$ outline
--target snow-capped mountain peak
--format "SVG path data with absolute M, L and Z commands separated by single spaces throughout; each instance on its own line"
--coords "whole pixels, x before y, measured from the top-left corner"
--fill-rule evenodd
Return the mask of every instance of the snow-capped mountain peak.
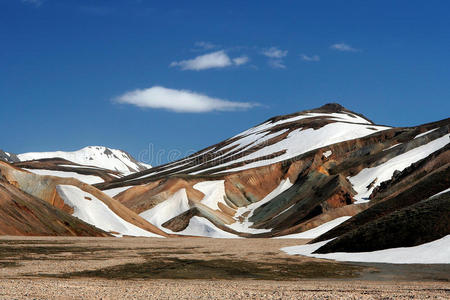
M 101 146 L 87 146 L 87 147 L 71 152 L 58 151 L 50 152 L 33 152 L 18 154 L 17 156 L 20 161 L 26 161 L 50 158 L 62 158 L 77 164 L 96 167 L 120 172 L 124 175 L 144 170 L 150 168 L 151 166 L 137 161 L 131 155 L 124 151 Z

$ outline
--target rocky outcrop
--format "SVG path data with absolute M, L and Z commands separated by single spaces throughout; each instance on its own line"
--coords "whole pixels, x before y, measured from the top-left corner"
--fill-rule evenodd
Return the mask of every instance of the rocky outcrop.
M 0 149 L 0 161 L 4 161 L 10 163 L 18 162 L 19 160 L 19 159 L 16 154 L 6 152 Z
M 315 253 L 346 252 L 363 252 L 372 251 L 390 248 L 405 247 L 410 247 L 430 242 L 442 238 L 450 233 L 450 191 L 436 197 L 422 201 L 410 206 L 398 210 L 358 227 L 353 230 L 341 235 L 315 251 Z
M 371 222 L 374 222 L 378 219 L 417 203 L 449 188 L 450 188 L 450 161 L 447 161 L 444 165 L 440 166 L 423 177 L 418 177 L 414 184 L 409 184 L 405 189 L 398 191 L 395 187 L 385 198 L 381 198 L 376 202 L 371 202 L 369 208 L 356 215 L 352 218 L 317 238 L 311 243 L 331 239 L 340 236 L 357 229 Z M 427 158 L 416 165 L 421 165 L 430 159 Z M 411 169 L 403 171 L 410 174 Z M 447 149 L 444 153 L 450 151 Z M 386 195 L 386 190 L 384 194 Z

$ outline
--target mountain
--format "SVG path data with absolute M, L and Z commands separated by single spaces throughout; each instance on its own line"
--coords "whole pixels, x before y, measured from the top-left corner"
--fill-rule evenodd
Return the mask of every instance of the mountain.
M 17 187 L 9 183 L 3 179 L 0 179 L 0 235 L 36 235 L 55 236 L 59 235 L 70 236 L 109 236 L 109 234 L 57 208 L 51 204 L 46 202 L 23 191 Z
M 125 151 L 113 149 L 101 146 L 89 146 L 77 151 L 69 152 L 58 151 L 54 152 L 35 152 L 19 154 L 17 155 L 0 151 L 0 161 L 12 163 L 16 166 L 33 173 L 40 175 L 46 175 L 63 177 L 68 178 L 75 178 L 85 183 L 92 184 L 106 182 L 137 172 L 151 168 L 151 166 L 138 161 Z
M 89 164 L 93 160 L 102 161 L 95 156 L 83 156 L 83 160 L 69 156 L 28 161 L 2 163 L 0 170 L 7 182 L 28 194 L 52 204 L 59 209 L 110 234 L 123 235 L 147 235 L 127 223 L 159 236 L 264 237 L 313 238 L 309 255 L 330 255 L 338 251 L 375 251 L 397 247 L 414 247 L 436 242 L 450 234 L 448 215 L 450 179 L 450 119 L 409 127 L 393 127 L 376 124 L 364 116 L 332 102 L 319 108 L 272 118 L 239 134 L 177 161 L 128 174 L 122 169 Z M 57 174 L 39 174 L 40 170 L 49 170 L 98 177 L 97 181 L 83 183 L 71 178 L 62 178 Z M 101 152 L 106 156 L 105 149 L 90 149 Z M 21 161 L 27 156 L 17 155 Z M 28 175 L 30 171 L 38 174 Z
M 95 185 L 106 192 L 110 192 L 126 206 L 163 230 L 171 233 L 216 236 L 228 236 L 232 234 L 245 237 L 256 236 L 267 237 L 294 234 L 308 230 L 339 218 L 356 215 L 380 200 L 369 200 L 384 191 L 386 199 L 403 189 L 413 189 L 417 183 L 413 180 L 401 186 L 393 186 L 388 189 L 386 182 L 408 168 L 417 170 L 413 164 L 429 157 L 428 172 L 438 167 L 437 160 L 448 164 L 448 151 L 450 119 L 408 128 L 395 128 L 375 124 L 365 116 L 352 112 L 337 104 L 328 104 L 317 109 L 272 118 L 227 140 L 202 150 L 184 159 Z M 441 185 L 435 184 L 435 190 L 449 188 L 446 184 Z M 438 160 L 432 155 L 437 151 L 444 151 Z
M 188 157 L 166 165 L 160 166 L 123 178 L 121 182 L 127 181 L 131 184 L 138 184 L 147 182 L 152 179 L 174 174 L 209 175 L 240 171 L 293 159 L 298 156 L 312 150 L 328 145 L 369 135 L 381 131 L 389 129 L 392 127 L 375 125 L 370 120 L 363 116 L 350 111 L 337 104 L 328 104 L 316 109 L 272 118 L 263 123 L 241 133 L 220 143 L 204 149 Z
M 13 203 L 3 207 L 0 216 L 0 227 L 12 226 L 8 220 L 12 219 L 21 224 L 16 233 L 23 233 L 19 228 L 25 227 L 34 229 L 27 231 L 27 235 L 37 235 L 44 230 L 48 231 L 51 221 L 55 219 L 55 211 L 49 211 L 48 218 L 42 217 L 41 211 L 48 209 L 49 203 L 62 217 L 55 221 L 64 225 L 65 230 L 77 235 L 87 235 L 83 228 L 85 223 L 93 225 L 96 229 L 91 229 L 92 235 L 107 235 L 122 236 L 126 235 L 139 236 L 168 236 L 166 234 L 118 202 L 94 187 L 73 178 L 66 178 L 47 175 L 40 175 L 32 173 L 4 162 L 0 162 L 0 172 L 3 188 L 7 190 L 1 200 L 7 200 L 5 204 Z M 43 222 L 43 229 L 33 225 L 38 221 Z M 52 232 L 56 235 L 68 235 L 57 233 L 64 232 L 61 228 Z M 78 222 L 66 221 L 68 216 L 75 217 Z M 22 201 L 18 201 L 10 196 L 13 192 Z M 12 206 L 16 210 L 7 210 L 8 206 Z M 78 234 L 81 230 L 85 234 Z M 21 191 L 14 190 L 12 187 Z
M 22 162 L 27 161 L 54 158 L 61 158 L 79 165 L 86 166 L 96 167 L 119 172 L 123 174 L 128 174 L 145 170 L 152 166 L 136 161 L 131 155 L 124 151 L 109 148 L 102 146 L 89 146 L 73 152 L 54 151 L 56 152 L 32 152 L 20 154 L 17 155 L 18 160 Z
M 0 161 L 3 161 L 11 163 L 18 162 L 19 160 L 19 158 L 14 154 L 7 152 L 4 151 L 0 149 Z

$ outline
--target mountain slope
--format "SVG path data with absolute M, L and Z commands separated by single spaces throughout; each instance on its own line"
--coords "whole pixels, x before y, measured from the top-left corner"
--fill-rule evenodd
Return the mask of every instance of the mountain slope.
M 115 200 L 88 184 L 83 183 L 73 178 L 64 178 L 52 176 L 44 176 L 31 173 L 4 162 L 0 162 L 0 175 L 3 180 L 10 184 L 15 186 L 25 193 L 48 203 L 61 211 L 78 218 L 114 235 L 167 236 L 166 234 Z
M 55 236 L 59 235 L 72 236 L 109 236 L 109 234 L 72 216 L 42 200 L 25 193 L 16 187 L 1 179 L 0 180 L 0 235 L 38 235 Z
M 22 162 L 26 161 L 53 158 L 61 158 L 79 165 L 95 167 L 119 172 L 123 174 L 128 174 L 148 169 L 150 166 L 137 161 L 129 154 L 121 150 L 112 149 L 101 146 L 89 146 L 73 152 L 54 151 L 56 152 L 33 152 L 18 154 L 17 158 Z
M 327 104 L 318 109 L 304 111 L 290 115 L 274 117 L 263 123 L 215 145 L 209 147 L 181 160 L 133 174 L 119 180 L 120 184 L 113 182 L 97 185 L 103 189 L 121 185 L 125 181 L 130 185 L 141 184 L 155 179 L 174 174 L 209 175 L 240 171 L 284 161 L 291 159 L 315 149 L 340 142 L 362 137 L 391 128 L 387 126 L 374 125 L 370 120 L 358 114 L 348 110 L 338 104 Z
M 206 222 L 218 236 L 224 236 L 218 230 L 245 237 L 259 236 L 263 237 L 280 236 L 305 231 L 342 217 L 357 215 L 370 206 L 370 195 L 382 182 L 420 160 L 429 157 L 433 161 L 437 161 L 432 154 L 443 149 L 449 144 L 450 119 L 408 128 L 394 128 L 376 125 L 365 117 L 350 111 L 336 104 L 330 104 L 317 109 L 274 118 L 233 137 L 178 161 L 96 185 L 100 190 L 120 190 L 115 198 L 163 230 L 169 232 L 203 235 Z M 445 186 L 435 185 L 437 191 Z M 391 196 L 396 191 L 388 191 Z

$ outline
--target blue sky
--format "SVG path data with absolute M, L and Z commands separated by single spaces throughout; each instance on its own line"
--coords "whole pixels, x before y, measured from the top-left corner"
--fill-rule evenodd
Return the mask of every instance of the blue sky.
M 74 150 L 89 145 L 102 145 L 126 150 L 137 157 L 153 150 L 150 164 L 170 160 L 218 142 L 273 116 L 317 107 L 329 102 L 338 102 L 350 109 L 364 114 L 377 123 L 398 126 L 410 126 L 450 117 L 450 1 L 225 1 L 138 1 L 0 0 L 0 125 L 3 130 L 0 148 L 15 153 L 31 151 Z M 161 158 L 157 162 L 155 157 L 158 150 Z

